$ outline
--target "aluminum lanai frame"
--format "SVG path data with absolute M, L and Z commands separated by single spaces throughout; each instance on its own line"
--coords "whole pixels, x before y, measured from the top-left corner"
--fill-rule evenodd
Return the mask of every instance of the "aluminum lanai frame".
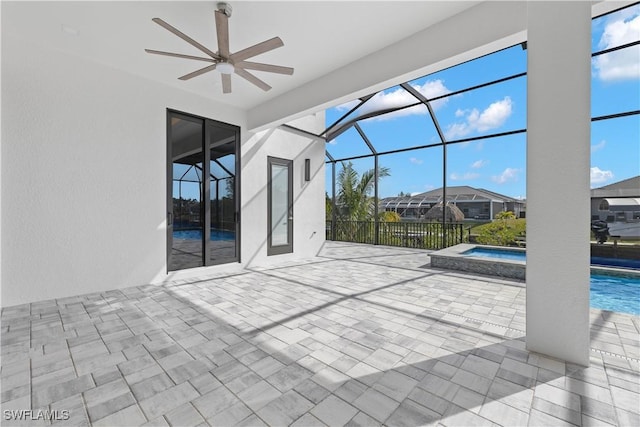
M 403 83 L 398 86 L 403 89 L 417 99 L 415 103 L 366 113 L 347 120 L 345 120 L 364 106 L 373 96 L 386 90 L 379 91 L 360 98 L 358 103 L 329 126 L 320 134 L 314 136 L 325 139 L 328 143 L 353 126 L 371 152 L 370 154 L 357 155 L 339 158 L 332 156 L 330 152 L 326 150 L 327 163 L 332 164 L 332 223 L 335 224 L 336 218 L 336 163 L 351 160 L 374 157 L 374 198 L 378 202 L 378 177 L 379 167 L 378 160 L 379 156 L 417 150 L 426 148 L 442 146 L 443 150 L 442 160 L 443 172 L 443 200 L 446 200 L 446 145 L 470 142 L 518 134 L 526 133 L 526 128 L 516 129 L 509 131 L 447 141 L 444 135 L 431 105 L 434 102 L 467 92 L 527 76 L 526 71 L 469 87 L 428 99 L 412 87 L 408 81 Z M 425 105 L 441 141 L 436 143 L 407 147 L 379 152 L 375 148 L 364 131 L 358 123 L 359 121 L 418 106 Z M 612 114 L 592 117 L 591 122 L 629 116 L 640 115 L 640 110 L 633 110 Z M 593 57 L 640 45 L 640 41 L 635 41 L 591 53 Z M 379 230 L 378 205 L 375 202 L 375 230 Z M 332 239 L 335 239 L 335 227 L 332 227 Z M 526 51 L 526 42 L 519 44 Z M 519 45 L 515 45 L 501 50 L 511 49 Z M 376 243 L 378 243 L 378 236 L 376 231 Z M 443 224 L 446 219 L 443 214 Z

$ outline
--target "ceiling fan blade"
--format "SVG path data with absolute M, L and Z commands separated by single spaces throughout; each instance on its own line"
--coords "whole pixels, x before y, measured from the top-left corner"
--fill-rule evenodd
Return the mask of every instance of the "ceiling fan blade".
M 252 57 L 269 51 L 281 47 L 285 45 L 279 37 L 275 37 L 265 41 L 249 47 L 238 52 L 237 52 L 230 56 L 230 60 L 235 63 L 239 62 Z
M 220 60 L 220 56 L 215 53 L 201 44 L 197 42 L 188 36 L 172 26 L 159 18 L 153 18 L 152 21 L 166 29 L 198 49 L 215 59 Z
M 229 74 L 221 74 L 222 82 L 223 93 L 231 93 L 231 75 Z
M 229 48 L 229 39 L 228 16 L 224 13 L 217 10 L 215 12 L 216 32 L 217 36 L 218 46 L 219 55 L 225 58 L 229 58 L 230 53 Z
M 236 74 L 253 84 L 266 91 L 270 90 L 272 86 L 270 86 L 252 74 L 245 70 L 241 68 L 236 68 L 235 71 Z
M 208 72 L 215 70 L 216 66 L 216 64 L 215 64 L 208 66 L 190 73 L 183 76 L 179 77 L 180 80 L 188 80 Z
M 197 60 L 214 63 L 216 62 L 214 59 L 210 58 L 206 58 L 193 56 L 189 55 L 174 53 L 149 49 L 145 49 L 146 52 L 152 54 L 167 56 L 180 58 Z
M 252 70 L 269 72 L 281 74 L 292 75 L 294 71 L 294 68 L 261 63 L 251 62 L 247 61 L 243 61 L 233 64 L 237 67 L 240 67 L 246 69 Z

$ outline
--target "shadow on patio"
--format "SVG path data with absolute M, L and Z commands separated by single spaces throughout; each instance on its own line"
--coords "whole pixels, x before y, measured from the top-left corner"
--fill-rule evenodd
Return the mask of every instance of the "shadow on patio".
M 3 344 L 2 393 L 3 409 L 72 409 L 70 424 L 117 425 L 159 424 L 184 425 L 290 425 L 483 425 L 638 424 L 638 361 L 621 354 L 592 351 L 592 366 L 586 369 L 526 351 L 524 340 L 524 288 L 477 276 L 445 273 L 425 268 L 425 251 L 331 243 L 317 259 L 158 287 L 145 286 L 45 302 L 3 311 Z M 603 349 L 613 341 L 612 325 L 633 325 L 634 317 L 615 313 L 610 320 L 601 316 L 594 320 L 606 340 Z M 627 330 L 626 341 L 639 336 Z

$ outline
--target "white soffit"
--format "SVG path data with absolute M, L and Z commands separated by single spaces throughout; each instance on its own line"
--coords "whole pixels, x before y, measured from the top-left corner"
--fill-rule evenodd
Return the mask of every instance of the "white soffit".
M 270 92 L 264 92 L 235 75 L 233 79 L 233 94 L 222 95 L 219 74 L 212 72 L 186 82 L 178 80 L 180 76 L 203 67 L 202 62 L 146 54 L 145 48 L 202 56 L 201 52 L 151 21 L 155 17 L 159 17 L 209 48 L 217 50 L 214 16 L 217 1 L 66 1 L 16 2 L 2 1 L 2 34 L 98 62 L 108 66 L 195 93 L 238 108 L 248 110 L 315 80 L 360 58 L 370 55 L 427 27 L 465 10 L 480 2 L 472 1 L 230 1 L 234 11 L 230 20 L 230 47 L 233 52 L 275 36 L 281 37 L 286 46 L 250 59 L 254 61 L 294 67 L 296 72 L 291 76 L 254 72 L 274 88 Z

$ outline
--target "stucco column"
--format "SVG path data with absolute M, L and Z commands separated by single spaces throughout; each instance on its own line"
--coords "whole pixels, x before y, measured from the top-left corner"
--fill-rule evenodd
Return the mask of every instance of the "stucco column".
M 589 325 L 589 262 L 590 253 L 589 234 L 590 206 L 589 179 L 590 155 L 591 20 L 591 2 L 557 1 L 539 2 L 528 2 L 527 143 L 527 211 L 526 344 L 528 349 L 582 365 L 588 365 L 590 348 Z

